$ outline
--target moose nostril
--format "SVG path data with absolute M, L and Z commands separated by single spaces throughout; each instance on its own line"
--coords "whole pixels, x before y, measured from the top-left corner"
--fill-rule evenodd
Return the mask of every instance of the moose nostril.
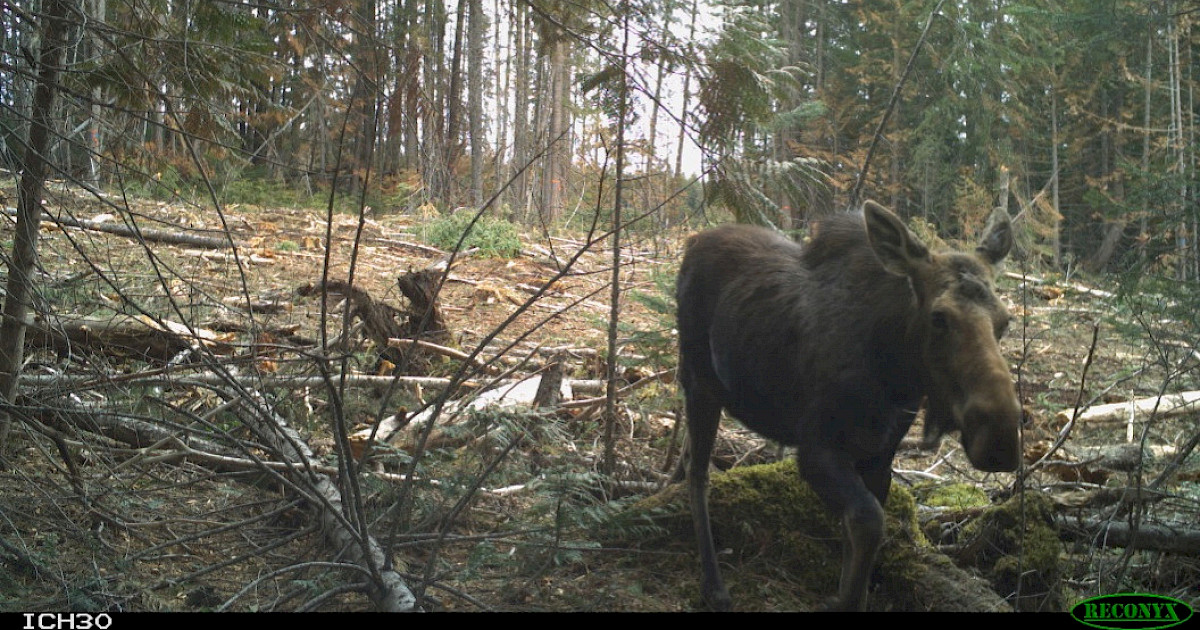
M 1018 428 L 1022 416 L 1021 409 L 1015 398 L 1011 401 L 1001 401 L 984 409 L 979 406 L 968 406 L 964 419 L 963 444 L 969 459 L 973 466 L 985 472 L 1002 472 L 1016 470 L 1020 463 L 1022 452 Z
M 1016 470 L 1020 462 L 1021 450 L 1016 434 L 1010 439 L 1006 436 L 999 436 L 975 435 L 968 438 L 964 435 L 964 446 L 969 460 L 974 467 L 985 472 L 1007 472 Z
M 1019 459 L 1016 455 L 1016 449 L 998 449 L 989 454 L 978 468 L 986 472 L 1009 472 L 1015 470 L 1019 464 Z

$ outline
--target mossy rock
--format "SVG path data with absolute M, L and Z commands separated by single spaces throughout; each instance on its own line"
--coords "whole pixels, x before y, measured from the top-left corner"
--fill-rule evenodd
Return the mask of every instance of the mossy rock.
M 961 536 L 962 549 L 959 555 L 960 562 L 984 570 L 998 593 L 1004 594 L 1016 609 L 1024 611 L 1065 611 L 1065 602 L 1061 587 L 1060 541 L 1053 516 L 1053 505 L 1047 496 L 1034 492 L 1024 492 L 987 511 L 965 527 Z
M 840 574 L 842 539 L 840 523 L 829 514 L 810 487 L 798 475 L 794 461 L 738 468 L 711 476 L 709 500 L 714 536 L 721 558 L 723 573 L 737 610 L 775 610 L 756 598 L 777 592 L 773 585 L 789 590 L 791 596 L 775 600 L 787 610 L 817 610 L 836 594 Z M 915 501 L 907 489 L 893 485 L 886 506 L 886 537 L 877 562 L 876 578 L 867 602 L 870 611 L 989 611 L 1010 609 L 984 582 L 961 570 L 930 546 L 918 526 Z M 660 548 L 669 540 L 680 541 L 692 550 L 690 588 L 694 589 L 697 609 L 702 607 L 699 601 L 699 566 L 685 484 L 677 484 L 636 504 L 632 509 L 657 523 L 664 535 L 647 539 L 641 531 L 636 539 L 605 542 Z

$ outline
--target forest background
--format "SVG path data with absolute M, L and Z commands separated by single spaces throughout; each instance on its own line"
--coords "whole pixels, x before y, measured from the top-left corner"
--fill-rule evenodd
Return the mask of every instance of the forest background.
M 1147 262 L 1185 281 L 1199 271 L 1192 195 L 1195 6 L 1187 2 L 944 2 L 910 66 L 909 61 L 933 7 L 919 2 L 465 2 L 378 1 L 357 3 L 89 2 L 74 6 L 63 92 L 53 116 L 61 127 L 51 155 L 60 174 L 101 185 L 138 185 L 161 196 L 208 178 L 221 200 L 255 184 L 312 194 L 338 183 L 341 192 L 386 196 L 375 210 L 410 209 L 430 202 L 442 213 L 499 195 L 490 212 L 526 225 L 570 219 L 570 209 L 598 184 L 622 128 L 628 174 L 664 223 L 684 222 L 700 213 L 699 192 L 677 193 L 702 173 L 708 201 L 727 201 L 743 220 L 769 221 L 786 229 L 845 206 L 883 115 L 890 114 L 862 189 L 906 217 L 920 217 L 952 236 L 972 230 L 1001 187 L 1009 187 L 1012 212 L 1027 211 L 1032 248 L 1054 266 L 1079 265 L 1095 271 L 1125 271 Z M 4 4 L 1 138 L 6 163 L 16 166 L 31 113 L 39 5 Z M 887 105 L 902 76 L 907 76 L 890 113 Z

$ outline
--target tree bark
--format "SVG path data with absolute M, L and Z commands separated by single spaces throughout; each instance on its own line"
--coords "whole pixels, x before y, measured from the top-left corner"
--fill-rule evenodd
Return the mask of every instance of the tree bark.
M 615 471 L 615 427 L 617 423 L 617 378 L 618 332 L 621 309 L 621 295 L 620 272 L 622 268 L 621 254 L 622 216 L 625 158 L 625 131 L 629 97 L 628 90 L 629 79 L 626 64 L 630 33 L 629 16 L 627 11 L 623 17 L 623 38 L 621 52 L 621 69 L 616 139 L 615 187 L 612 220 L 612 273 L 610 283 L 610 307 L 608 327 L 606 374 L 606 397 L 604 431 L 604 454 L 602 471 L 611 476 Z
M 519 224 L 528 221 L 528 172 L 525 168 L 529 152 L 529 84 L 531 48 L 529 44 L 528 14 L 525 3 L 518 0 L 514 4 L 515 70 L 512 77 L 514 84 L 514 105 L 512 113 L 513 127 L 513 150 L 510 170 L 513 178 L 511 203 L 513 220 Z
M 549 224 L 554 223 L 562 213 L 564 185 L 570 159 L 569 116 L 567 109 L 569 95 L 570 65 L 568 59 L 568 43 L 563 34 L 551 44 L 548 74 L 549 122 L 547 141 L 549 148 L 546 153 L 542 185 L 542 219 Z
M 424 15 L 428 40 L 423 57 L 423 81 L 427 101 L 422 109 L 424 119 L 422 129 L 422 157 L 423 177 L 430 201 L 444 208 L 449 203 L 449 179 L 444 118 L 446 107 L 446 90 L 443 83 L 445 59 L 444 52 L 444 33 L 446 25 L 446 15 L 444 3 L 440 0 L 426 0 Z
M 355 131 L 353 143 L 353 157 L 350 165 L 353 175 L 350 179 L 355 188 L 343 192 L 358 195 L 368 184 L 368 178 L 373 166 L 378 126 L 378 113 L 377 104 L 381 74 L 380 46 L 376 36 L 376 8 L 374 0 L 362 0 L 360 9 L 362 24 L 355 51 L 355 65 L 359 70 L 356 80 L 351 105 L 354 115 L 352 127 Z
M 456 18 L 454 39 L 452 44 L 448 99 L 446 105 L 447 126 L 445 135 L 446 159 L 445 166 L 450 182 L 454 182 L 453 173 L 457 162 L 462 153 L 463 142 L 462 123 L 463 100 L 462 95 L 464 82 L 462 76 L 462 67 L 464 28 L 468 0 L 460 0 L 456 10 Z
M 66 44 L 69 8 L 65 0 L 48 0 L 44 4 L 42 46 L 37 68 L 38 80 L 34 96 L 31 124 L 23 161 L 24 171 L 19 184 L 18 215 L 13 240 L 13 249 L 0 330 L 0 404 L 14 401 L 23 361 L 23 346 L 33 301 L 32 276 L 38 261 L 37 238 L 45 180 L 47 175 L 52 117 L 58 88 L 57 78 Z M 0 452 L 6 451 L 11 418 L 6 412 L 0 411 Z
M 468 79 L 469 101 L 468 106 L 470 145 L 470 199 L 473 206 L 480 207 L 483 203 L 483 163 L 485 140 L 483 121 L 483 74 L 484 36 L 487 26 L 481 0 L 469 0 L 468 55 Z
M 685 71 L 682 93 L 682 104 L 680 118 L 680 132 L 676 151 L 674 175 L 678 178 L 682 173 L 682 165 L 685 140 L 688 135 L 688 120 L 691 83 L 693 71 L 690 65 Z M 695 37 L 698 4 L 698 0 L 693 0 L 691 7 L 691 16 L 688 41 L 694 41 Z

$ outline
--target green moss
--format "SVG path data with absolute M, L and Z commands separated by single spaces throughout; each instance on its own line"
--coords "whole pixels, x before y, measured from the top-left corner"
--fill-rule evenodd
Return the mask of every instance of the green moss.
M 839 520 L 830 515 L 811 488 L 799 476 L 793 459 L 776 463 L 738 468 L 711 476 L 709 502 L 714 538 L 719 550 L 732 550 L 732 555 L 722 554 L 722 563 L 739 567 L 724 573 L 731 592 L 753 593 L 777 603 L 781 609 L 816 609 L 837 591 L 842 557 L 842 532 Z M 929 607 L 913 598 L 911 585 L 927 579 L 928 569 L 913 565 L 927 565 L 932 548 L 918 529 L 916 502 L 908 489 L 893 484 L 885 509 L 886 538 L 878 560 L 887 595 L 879 598 L 881 605 L 889 609 L 915 610 Z M 695 544 L 685 484 L 679 484 L 637 503 L 636 509 L 651 517 L 670 537 L 693 549 Z M 786 576 L 779 584 L 767 585 L 760 576 L 764 574 Z M 644 546 L 661 547 L 661 539 L 636 539 Z M 685 589 L 696 589 L 697 574 L 689 572 Z M 785 591 L 797 601 L 782 603 Z
M 1053 517 L 1053 507 L 1047 496 L 1027 491 L 991 509 L 964 528 L 962 538 L 965 542 L 960 556 L 962 560 L 987 572 L 996 592 L 1006 595 L 1017 610 L 1038 611 L 1059 611 L 1065 609 L 1061 588 L 1060 543 Z
M 920 532 L 917 508 L 917 502 L 911 492 L 904 488 L 893 484 L 884 507 L 889 519 L 894 520 L 898 529 L 897 534 L 902 532 L 911 537 L 912 542 L 922 546 L 929 547 L 929 543 Z
M 950 513 L 951 519 L 947 520 L 936 518 L 927 519 L 922 528 L 925 536 L 938 544 L 957 543 L 959 524 L 971 513 L 976 513 L 981 509 L 991 506 L 991 500 L 984 490 L 975 485 L 966 483 L 943 483 L 927 482 L 919 484 L 913 488 L 913 492 L 920 504 L 928 507 L 939 508 Z
M 807 585 L 836 584 L 839 578 L 841 529 L 809 486 L 799 479 L 793 459 L 789 459 L 778 463 L 733 469 L 726 474 L 713 476 L 710 491 L 710 510 L 718 546 L 731 548 L 752 555 L 766 555 L 774 559 L 800 582 Z
M 986 507 L 992 504 L 986 492 L 982 489 L 975 485 L 964 483 L 954 483 L 952 484 L 925 484 L 914 489 L 922 504 L 932 507 L 944 507 L 962 510 L 977 507 Z

